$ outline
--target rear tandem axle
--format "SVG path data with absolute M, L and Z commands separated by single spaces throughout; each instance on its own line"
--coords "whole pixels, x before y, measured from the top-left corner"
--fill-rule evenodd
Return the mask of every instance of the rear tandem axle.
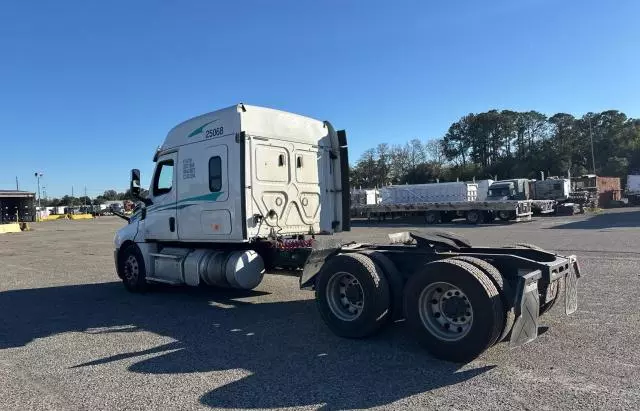
M 504 340 L 514 347 L 537 339 L 538 317 L 547 312 L 564 294 L 566 315 L 577 310 L 577 279 L 581 276 L 576 256 L 562 256 L 528 244 L 521 244 L 502 248 L 474 247 L 464 238 L 444 232 L 390 234 L 392 245 L 351 244 L 342 246 L 334 242 L 316 243 L 305 265 L 300 282 L 302 288 L 314 289 L 320 314 L 327 326 L 337 335 L 350 338 L 364 338 L 374 333 L 393 320 L 404 318 L 420 341 L 435 357 L 456 362 L 468 362 L 493 345 Z

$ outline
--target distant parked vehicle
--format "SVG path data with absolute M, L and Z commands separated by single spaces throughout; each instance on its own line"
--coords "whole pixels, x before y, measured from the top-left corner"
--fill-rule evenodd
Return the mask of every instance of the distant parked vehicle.
M 635 205 L 640 205 L 640 175 L 633 174 L 627 176 L 626 196 L 628 199 L 630 204 Z

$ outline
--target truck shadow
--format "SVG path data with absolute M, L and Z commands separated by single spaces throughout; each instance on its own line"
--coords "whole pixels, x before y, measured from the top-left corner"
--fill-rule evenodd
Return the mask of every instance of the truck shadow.
M 94 335 L 146 331 L 173 338 L 174 342 L 152 348 L 119 353 L 80 364 L 68 364 L 69 368 L 97 367 L 125 359 L 142 358 L 127 368 L 132 372 L 151 374 L 174 374 L 242 369 L 249 375 L 203 394 L 200 399 L 202 404 L 218 408 L 277 408 L 321 404 L 331 409 L 360 408 L 385 405 L 415 394 L 462 382 L 490 370 L 492 366 L 460 370 L 458 366 L 432 358 L 416 344 L 401 323 L 396 323 L 376 337 L 357 341 L 341 339 L 330 333 L 318 317 L 313 300 L 255 303 L 243 301 L 261 293 L 223 292 L 204 289 L 162 288 L 143 295 L 131 295 L 118 283 L 106 283 L 0 292 L 0 349 L 23 346 L 36 339 L 67 332 L 89 333 Z M 147 354 L 158 354 L 150 359 Z
M 640 227 L 640 210 L 627 211 L 613 212 L 600 214 L 596 214 L 588 218 L 570 222 L 564 224 L 548 227 L 551 229 L 603 229 L 621 227 Z

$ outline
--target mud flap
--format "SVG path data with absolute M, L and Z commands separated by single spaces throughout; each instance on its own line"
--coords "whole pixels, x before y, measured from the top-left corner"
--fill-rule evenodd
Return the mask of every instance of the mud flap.
M 312 247 L 312 251 L 308 257 L 304 266 L 302 274 L 300 278 L 300 288 L 305 289 L 312 288 L 314 281 L 313 281 L 316 275 L 329 257 L 338 252 L 342 245 L 341 241 L 331 238 L 327 239 L 316 239 Z
M 516 291 L 515 309 L 516 319 L 511 332 L 511 336 L 509 344 L 510 348 L 514 348 L 535 340 L 538 334 L 539 298 L 537 282 L 542 276 L 540 269 L 523 275 L 518 278 L 518 283 Z
M 572 266 L 569 272 L 566 276 L 565 283 L 565 313 L 568 315 L 573 314 L 577 309 L 577 282 L 580 275 L 580 271 L 576 256 L 569 256 Z

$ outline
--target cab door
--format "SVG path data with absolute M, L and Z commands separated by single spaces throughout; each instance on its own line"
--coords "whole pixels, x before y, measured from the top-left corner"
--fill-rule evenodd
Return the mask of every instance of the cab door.
M 179 232 L 179 241 L 203 241 L 222 242 L 237 240 L 237 233 L 239 229 L 234 222 L 233 216 L 242 212 L 234 201 L 241 197 L 237 195 L 230 195 L 230 190 L 235 193 L 240 191 L 239 187 L 230 186 L 230 182 L 238 184 L 234 179 L 236 173 L 230 176 L 228 164 L 228 145 L 220 141 L 216 141 L 211 144 L 194 144 L 185 146 L 180 149 L 178 174 L 180 183 L 178 193 L 179 202 L 177 208 L 177 215 L 180 223 Z
M 153 204 L 147 207 L 145 226 L 145 236 L 147 240 L 151 240 L 170 241 L 178 239 L 178 234 L 176 210 L 177 192 L 178 191 L 176 174 L 177 152 L 174 152 L 159 156 L 151 185 L 149 194 Z

